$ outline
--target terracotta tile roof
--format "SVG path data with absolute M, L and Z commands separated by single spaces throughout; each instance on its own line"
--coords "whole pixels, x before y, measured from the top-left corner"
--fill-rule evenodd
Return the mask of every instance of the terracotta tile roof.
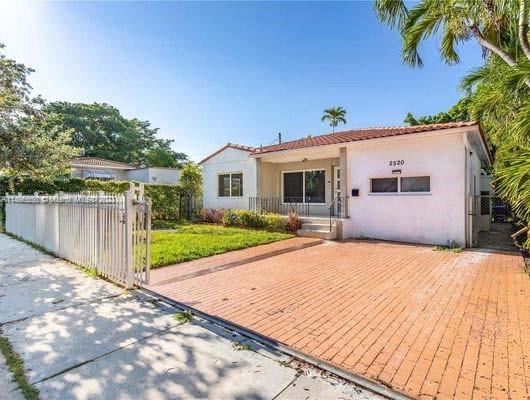
M 250 153 L 254 153 L 257 149 L 253 147 L 236 144 L 231 143 L 227 143 L 227 144 L 219 149 L 213 153 L 209 155 L 200 161 L 199 164 L 201 164 L 218 154 L 228 148 L 232 148 L 240 150 L 249 152 Z
M 101 167 L 115 169 L 136 169 L 136 167 L 129 164 L 124 163 L 116 161 L 109 160 L 97 157 L 77 157 L 72 160 L 72 166 L 81 167 Z
M 357 141 L 419 133 L 440 130 L 472 126 L 479 126 L 478 122 L 472 121 L 468 122 L 454 122 L 424 125 L 410 126 L 378 127 L 356 129 L 300 139 L 254 149 L 253 153 L 257 154 L 319 146 L 335 144 Z

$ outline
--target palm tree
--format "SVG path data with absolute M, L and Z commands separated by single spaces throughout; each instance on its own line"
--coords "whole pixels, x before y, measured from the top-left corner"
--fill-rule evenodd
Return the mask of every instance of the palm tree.
M 403 43 L 402 52 L 403 59 L 408 65 L 421 67 L 423 63 L 418 51 L 421 41 L 437 34 L 441 34 L 440 43 L 440 52 L 443 60 L 450 64 L 459 63 L 460 59 L 456 49 L 458 44 L 473 39 L 477 41 L 482 47 L 486 56 L 496 55 L 508 65 L 516 68 L 527 65 L 530 60 L 530 46 L 528 36 L 528 23 L 529 5 L 527 0 L 497 0 L 493 1 L 475 0 L 462 1 L 458 0 L 422 0 L 409 10 L 403 0 L 376 0 L 374 7 L 379 19 L 392 27 L 398 27 Z M 524 83 L 530 88 L 530 78 L 526 77 Z
M 336 126 L 340 123 L 346 124 L 345 116 L 347 112 L 343 107 L 337 106 L 339 107 L 334 107 L 325 109 L 321 118 L 321 121 L 329 121 L 329 125 L 333 128 L 333 133 Z

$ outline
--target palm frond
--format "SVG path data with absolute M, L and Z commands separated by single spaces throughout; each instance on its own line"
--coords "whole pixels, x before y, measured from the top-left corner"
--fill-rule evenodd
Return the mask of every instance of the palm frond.
M 408 14 L 408 10 L 406 6 L 404 1 L 400 0 L 377 0 L 374 4 L 374 9 L 380 21 L 388 24 L 392 28 L 396 27 L 401 30 L 404 24 Z

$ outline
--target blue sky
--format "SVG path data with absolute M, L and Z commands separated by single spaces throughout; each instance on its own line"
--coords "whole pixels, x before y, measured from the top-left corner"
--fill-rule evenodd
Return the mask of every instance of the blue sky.
M 481 51 L 474 43 L 461 46 L 462 64 L 449 67 L 439 60 L 437 40 L 430 41 L 421 47 L 426 67 L 416 70 L 401 63 L 399 35 L 377 21 L 371 2 L 325 3 L 284 2 L 180 3 L 101 3 L 38 3 L 0 2 L 0 41 L 7 45 L 6 54 L 36 69 L 30 80 L 36 91 L 49 100 L 65 100 L 75 102 L 106 102 L 119 108 L 123 115 L 151 121 L 152 125 L 160 128 L 160 137 L 175 139 L 174 149 L 186 152 L 196 161 L 227 142 L 255 145 L 270 144 L 281 131 L 285 140 L 331 131 L 320 119 L 323 108 L 340 105 L 347 109 L 348 124 L 340 129 L 369 126 L 400 125 L 408 111 L 418 114 L 434 113 L 447 109 L 459 98 L 458 83 L 464 73 L 481 64 Z

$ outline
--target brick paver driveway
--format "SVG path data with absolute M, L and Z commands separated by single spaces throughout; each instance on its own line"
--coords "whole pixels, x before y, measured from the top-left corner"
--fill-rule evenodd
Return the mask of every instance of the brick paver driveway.
M 151 287 L 155 291 L 207 313 L 223 318 L 357 374 L 383 383 L 414 397 L 443 399 L 448 398 L 527 399 L 529 395 L 530 373 L 530 280 L 520 254 L 507 252 L 465 251 L 459 254 L 433 251 L 430 247 L 371 241 L 349 241 L 328 243 L 184 280 Z

